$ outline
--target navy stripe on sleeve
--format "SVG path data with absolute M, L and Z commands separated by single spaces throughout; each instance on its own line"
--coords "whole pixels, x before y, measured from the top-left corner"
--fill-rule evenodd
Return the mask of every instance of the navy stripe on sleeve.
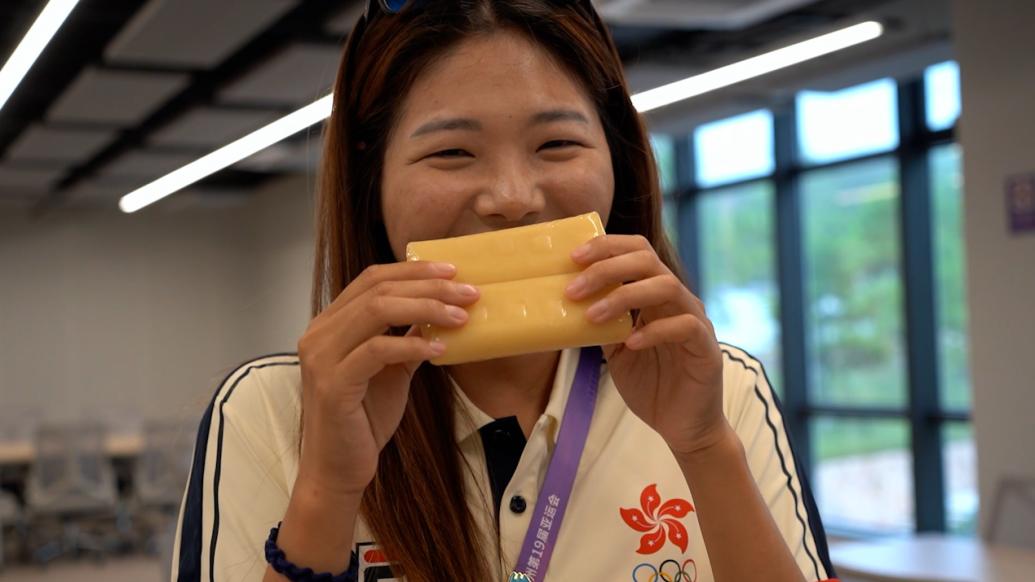
M 777 411 L 781 412 L 781 426 L 790 446 L 790 456 L 795 468 L 801 467 L 794 448 L 778 398 L 772 388 L 763 365 L 756 359 L 748 355 L 761 369 L 761 373 L 743 359 L 727 350 L 721 350 L 732 360 L 737 362 L 756 376 L 754 391 L 755 395 L 764 406 L 766 422 L 774 436 L 774 443 L 781 467 L 786 479 L 786 483 L 794 501 L 796 517 L 802 526 L 802 543 L 814 567 L 816 580 L 822 580 L 836 577 L 829 558 L 823 527 L 805 476 L 796 470 L 798 480 L 801 485 L 800 498 L 799 491 L 793 486 L 793 479 L 787 464 L 787 458 L 780 443 L 779 431 L 772 418 L 769 401 L 762 393 L 758 380 L 764 378 L 769 389 L 767 391 Z M 805 507 L 807 517 L 803 518 L 799 510 L 799 498 Z M 808 542 L 809 532 L 813 540 L 816 552 L 811 549 Z M 826 577 L 820 574 L 818 560 L 826 571 Z M 747 352 L 736 348 L 746 355 Z
M 200 564 L 202 544 L 202 502 L 203 478 L 209 429 L 215 396 L 208 406 L 200 421 L 182 520 L 178 562 L 179 560 L 177 582 L 200 582 Z
M 210 582 L 215 582 L 215 560 L 219 529 L 220 514 L 219 509 L 219 486 L 221 474 L 223 434 L 225 425 L 223 411 L 224 406 L 242 380 L 248 376 L 252 371 L 269 367 L 286 366 L 299 366 L 299 361 L 290 362 L 273 362 L 262 364 L 255 362 L 249 364 L 242 374 L 234 381 L 223 398 L 219 403 L 219 424 L 217 432 L 217 443 L 213 482 L 213 517 L 212 534 L 210 542 L 209 561 Z M 293 356 L 297 354 L 278 354 Z
M 802 489 L 802 495 L 806 510 L 809 525 L 817 548 L 818 556 L 826 571 L 829 579 L 838 578 L 830 559 L 825 531 L 809 482 L 808 476 L 804 473 L 799 471 L 798 476 Z M 781 414 L 784 430 L 791 445 L 791 451 L 795 466 L 799 468 L 803 466 L 799 460 L 798 454 L 792 441 L 792 437 L 786 426 L 786 415 L 782 415 L 782 405 L 775 391 L 771 391 L 773 399 L 778 410 L 781 410 Z
M 269 357 L 294 356 L 298 355 L 293 353 L 281 353 L 254 359 L 237 367 L 224 378 L 205 411 L 200 421 L 181 525 L 177 582 L 201 582 L 201 564 L 203 533 L 203 495 L 207 448 L 212 417 L 216 401 L 228 381 L 244 367 L 248 369 L 234 382 L 234 386 L 254 368 L 275 364 L 255 365 Z M 218 495 L 214 498 L 216 510 L 211 547 L 210 566 L 213 562 L 216 536 L 218 525 Z M 216 480 L 216 487 L 218 487 L 219 455 L 217 451 Z M 221 452 L 222 414 L 220 414 L 220 448 L 216 450 Z M 229 392 L 220 405 L 220 413 L 222 405 L 229 396 Z M 290 364 L 285 362 L 280 365 Z

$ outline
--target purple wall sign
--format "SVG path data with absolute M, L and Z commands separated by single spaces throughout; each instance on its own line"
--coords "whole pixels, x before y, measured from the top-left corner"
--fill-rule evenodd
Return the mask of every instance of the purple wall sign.
M 1007 212 L 1011 231 L 1015 234 L 1025 232 L 1035 232 L 1035 173 L 1010 176 L 1006 179 L 1005 186 Z

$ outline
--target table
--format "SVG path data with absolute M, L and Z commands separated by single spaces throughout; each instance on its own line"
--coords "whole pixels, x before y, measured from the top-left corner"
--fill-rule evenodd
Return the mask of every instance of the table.
M 20 500 L 24 500 L 24 488 L 27 476 L 36 455 L 34 442 L 30 439 L 0 441 L 0 487 L 15 494 Z M 106 453 L 112 460 L 117 485 L 121 493 L 128 489 L 133 467 L 133 461 L 142 452 L 144 445 L 144 437 L 142 433 L 110 433 L 105 436 L 104 448 Z
M 906 538 L 898 538 L 869 542 L 849 542 L 830 544 L 831 560 L 839 576 L 850 579 L 883 582 L 1016 582 L 1035 580 L 1035 551 L 988 544 L 980 540 L 935 534 L 921 534 Z
M 138 455 L 143 447 L 143 435 L 139 433 L 110 433 L 105 438 L 105 450 L 110 457 L 132 457 Z M 35 445 L 31 439 L 11 441 L 0 441 L 0 466 L 7 465 L 23 465 L 30 464 L 35 457 Z
M 24 491 L 26 474 L 36 456 L 35 443 L 30 439 L 0 441 L 0 487 L 16 494 L 19 499 L 24 499 Z M 116 484 L 121 494 L 128 489 L 129 476 L 132 470 L 130 463 L 143 450 L 144 438 L 143 433 L 110 433 L 105 436 L 104 448 L 107 455 L 112 459 L 116 480 Z M 0 567 L 3 563 L 2 527 L 0 527 Z

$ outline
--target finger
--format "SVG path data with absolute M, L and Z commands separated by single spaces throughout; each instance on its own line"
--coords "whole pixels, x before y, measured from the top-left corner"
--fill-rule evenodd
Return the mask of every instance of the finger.
M 696 356 L 705 357 L 712 355 L 717 345 L 714 335 L 709 326 L 696 317 L 688 313 L 656 320 L 631 334 L 624 343 L 626 347 L 632 350 L 641 350 L 664 344 L 680 344 L 691 353 Z
M 567 287 L 565 291 L 566 295 L 573 300 L 578 300 L 589 296 L 603 289 L 629 281 L 636 281 L 657 275 L 669 272 L 653 250 L 638 250 L 629 253 L 600 260 L 586 267 Z
M 331 315 L 369 290 L 379 284 L 390 281 L 418 280 L 423 279 L 449 279 L 455 276 L 456 270 L 455 266 L 447 263 L 424 261 L 405 261 L 401 262 L 370 265 L 351 282 L 345 288 L 323 312 Z
M 421 298 L 430 298 L 437 299 L 443 302 L 458 305 L 468 305 L 474 303 L 481 295 L 475 286 L 443 279 L 424 279 L 422 280 L 395 280 L 383 281 L 369 289 L 366 294 L 370 296 Z
M 475 287 L 443 279 L 426 279 L 413 281 L 383 281 L 368 290 L 366 294 L 344 307 L 312 323 L 309 333 L 319 337 L 324 345 L 333 345 L 339 348 L 338 359 L 370 336 L 384 333 L 387 327 L 429 323 L 451 327 L 452 322 L 443 318 L 450 305 L 461 307 L 470 305 L 481 297 Z M 419 312 L 420 304 L 411 303 L 401 304 L 390 300 L 394 299 L 423 299 L 435 301 L 421 304 L 426 312 Z M 401 305 L 405 310 L 398 312 Z
M 458 328 L 468 321 L 468 313 L 463 307 L 449 304 L 437 299 L 387 296 L 372 296 L 368 293 L 367 297 L 361 299 L 341 313 L 342 325 L 329 329 L 328 340 L 342 347 L 345 353 L 349 352 L 371 337 L 383 334 L 392 326 L 400 326 L 429 324 L 446 328 Z
M 586 311 L 586 318 L 593 322 L 598 323 L 612 320 L 623 314 L 632 310 L 659 306 L 664 317 L 684 313 L 692 313 L 693 306 L 690 300 L 691 294 L 673 274 L 662 275 L 620 286 L 602 299 L 592 304 Z
M 411 336 L 398 337 L 378 335 L 369 339 L 353 350 L 349 354 L 338 366 L 337 371 L 339 377 L 346 378 L 353 382 L 365 384 L 386 367 L 395 364 L 409 364 L 418 363 L 436 357 L 444 352 L 445 346 L 419 337 Z M 440 345 L 441 349 L 436 349 L 436 344 Z
M 580 247 L 573 250 L 571 257 L 577 264 L 586 265 L 602 259 L 642 250 L 654 251 L 653 247 L 647 239 L 641 235 L 625 235 L 607 234 L 595 237 Z

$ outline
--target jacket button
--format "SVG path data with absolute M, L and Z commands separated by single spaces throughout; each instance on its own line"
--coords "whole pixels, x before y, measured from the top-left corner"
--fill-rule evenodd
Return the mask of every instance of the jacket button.
M 516 495 L 511 498 L 509 506 L 512 512 L 520 514 L 524 512 L 526 508 L 526 502 L 524 498 L 520 495 Z

